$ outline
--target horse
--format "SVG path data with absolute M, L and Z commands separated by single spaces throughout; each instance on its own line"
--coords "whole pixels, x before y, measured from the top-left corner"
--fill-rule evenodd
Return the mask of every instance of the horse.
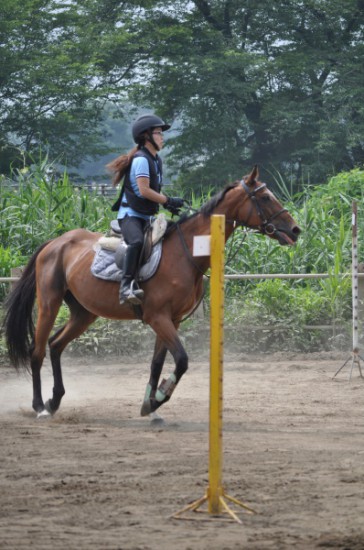
M 202 206 L 200 210 L 172 222 L 163 239 L 161 261 L 154 276 L 140 285 L 144 292 L 144 300 L 139 312 L 132 305 L 119 303 L 119 283 L 97 279 L 89 270 L 94 257 L 94 247 L 101 235 L 82 229 L 75 229 L 41 245 L 29 260 L 18 283 L 6 301 L 4 324 L 4 331 L 10 360 L 16 369 L 31 369 L 33 392 L 32 406 L 38 417 L 54 415 L 59 408 L 65 392 L 62 376 L 61 355 L 68 344 L 83 333 L 99 316 L 117 320 L 140 319 L 152 328 L 156 336 L 149 377 L 140 413 L 143 417 L 150 415 L 169 400 L 175 388 L 188 368 L 188 355 L 178 335 L 178 329 L 183 318 L 192 312 L 203 296 L 203 277 L 210 265 L 210 257 L 192 257 L 194 235 L 210 235 L 210 217 L 214 214 L 225 215 L 225 242 L 238 227 L 248 227 L 278 241 L 279 245 L 295 245 L 301 230 L 296 222 L 265 184 L 258 180 L 258 169 L 256 165 L 250 174 L 241 180 L 227 185 Z M 44 404 L 41 389 L 41 369 L 48 343 L 54 383 L 52 397 Z M 62 301 L 68 305 L 70 313 L 69 320 L 50 337 Z M 170 377 L 159 382 L 167 352 L 173 356 L 175 367 Z M 35 327 L 32 314 L 37 300 L 37 319 Z

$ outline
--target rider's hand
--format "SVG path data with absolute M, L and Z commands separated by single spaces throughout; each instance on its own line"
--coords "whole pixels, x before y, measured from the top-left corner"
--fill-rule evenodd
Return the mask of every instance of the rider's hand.
M 167 200 L 163 207 L 165 208 L 173 214 L 174 214 L 178 215 L 184 203 L 184 199 L 177 197 L 167 197 Z

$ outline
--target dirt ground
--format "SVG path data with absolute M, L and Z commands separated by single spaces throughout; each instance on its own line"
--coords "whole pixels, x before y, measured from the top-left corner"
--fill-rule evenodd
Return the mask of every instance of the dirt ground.
M 256 510 L 257 515 L 248 515 L 232 504 L 243 524 L 227 521 L 227 516 L 210 519 L 207 513 L 186 513 L 187 520 L 171 519 L 171 515 L 205 494 L 208 483 L 208 436 L 209 364 L 192 358 L 190 368 L 169 402 L 160 411 L 166 423 L 158 424 L 138 415 L 148 376 L 147 364 L 87 358 L 64 361 L 65 398 L 57 415 L 49 420 L 37 420 L 31 408 L 31 380 L 5 367 L 0 370 L 0 548 L 17 550 L 25 548 L 50 549 L 195 550 L 364 549 L 364 383 L 355 367 L 349 381 L 351 361 L 334 381 L 332 377 L 348 356 L 333 354 L 286 355 L 261 357 L 227 356 L 224 363 L 223 484 L 226 492 Z M 48 398 L 53 386 L 48 362 L 43 371 L 44 398 Z M 173 366 L 168 362 L 164 372 L 168 375 Z

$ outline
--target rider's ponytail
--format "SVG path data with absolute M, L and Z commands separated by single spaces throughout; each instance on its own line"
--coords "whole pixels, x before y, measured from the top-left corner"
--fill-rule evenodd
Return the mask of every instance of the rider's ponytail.
M 106 165 L 106 167 L 113 175 L 113 181 L 112 179 L 113 186 L 116 186 L 121 180 L 124 176 L 133 159 L 134 156 L 138 150 L 138 146 L 136 146 L 126 154 L 120 156 L 115 159 Z

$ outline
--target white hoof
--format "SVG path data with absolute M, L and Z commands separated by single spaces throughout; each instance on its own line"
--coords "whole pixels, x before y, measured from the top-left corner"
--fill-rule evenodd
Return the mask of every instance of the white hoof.
M 49 412 L 45 409 L 44 408 L 41 412 L 37 413 L 37 419 L 43 418 L 47 418 L 51 416 Z

